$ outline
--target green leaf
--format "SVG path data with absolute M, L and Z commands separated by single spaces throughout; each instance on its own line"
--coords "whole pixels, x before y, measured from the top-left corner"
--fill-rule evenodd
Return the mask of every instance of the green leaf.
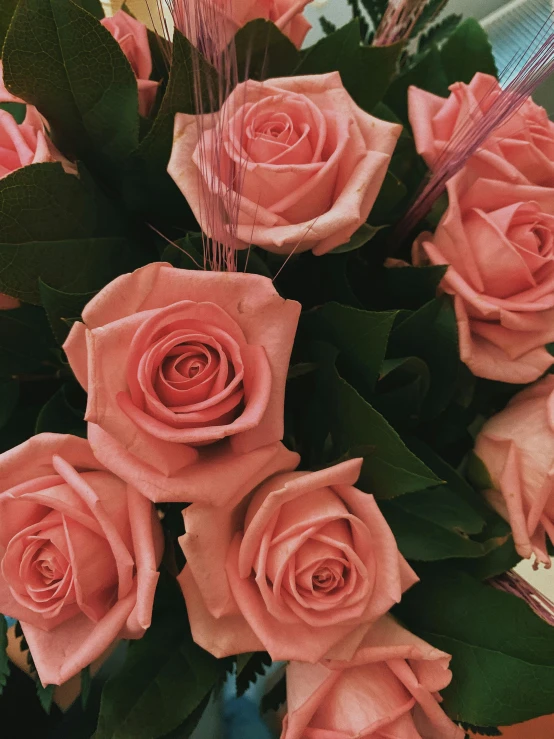
M 388 0 L 361 0 L 362 3 L 367 12 L 370 17 L 375 28 L 377 28 L 388 6 Z
M 44 711 L 48 714 L 50 714 L 52 704 L 53 700 L 54 691 L 56 687 L 55 685 L 51 684 L 44 687 L 40 681 L 41 680 L 37 680 L 36 683 L 37 696 L 42 707 Z
M 300 53 L 292 42 L 270 21 L 261 18 L 250 21 L 237 32 L 233 44 L 236 50 L 238 75 L 240 79 L 248 79 L 263 80 L 272 78 L 292 75 L 300 62 Z
M 395 74 L 402 49 L 402 44 L 394 44 L 380 47 L 362 46 L 358 19 L 354 20 L 323 39 L 307 50 L 296 72 L 297 75 L 330 73 L 339 71 L 342 82 L 347 90 L 361 108 L 370 112 L 383 97 Z
M 0 7 L 0 59 L 2 56 L 2 49 L 7 32 L 18 2 L 18 0 L 2 0 Z
M 88 702 L 90 696 L 90 692 L 92 684 L 92 677 L 89 665 L 81 670 L 80 676 L 81 680 L 81 704 L 84 712 L 86 710 Z
M 82 8 L 99 20 L 103 19 L 105 15 L 102 4 L 100 0 L 73 0 L 74 3 Z
M 526 603 L 515 596 L 497 590 L 453 569 L 437 568 L 422 568 L 419 572 L 423 580 L 408 591 L 395 611 L 410 629 L 434 646 L 452 655 L 451 669 L 453 674 L 452 682 L 441 694 L 444 699 L 443 707 L 452 718 L 480 726 L 504 726 L 525 721 L 554 711 L 554 643 L 552 627 L 533 613 Z
M 63 344 L 69 332 L 71 322 L 80 317 L 83 309 L 96 293 L 95 292 L 79 293 L 70 293 L 58 290 L 48 285 L 39 278 L 39 286 L 40 300 L 46 311 L 52 330 L 57 341 L 60 345 Z
M 86 170 L 80 169 L 79 176 L 65 173 L 60 163 L 44 163 L 27 166 L 18 170 L 0 180 L 0 243 L 14 243 L 38 241 L 58 241 L 96 236 L 122 236 L 126 233 L 125 226 L 113 205 L 96 186 Z
M 416 63 L 392 82 L 384 97 L 384 101 L 404 123 L 408 122 L 408 87 L 414 85 L 437 95 L 446 97 L 449 93 L 448 86 L 449 82 L 443 66 L 443 61 L 441 55 L 436 46 L 432 45 L 430 49 L 418 59 Z
M 440 56 L 449 83 L 460 82 L 469 83 L 478 71 L 498 77 L 498 71 L 495 63 L 491 44 L 485 31 L 474 18 L 467 18 L 455 31 L 441 49 Z
M 435 20 L 447 4 L 448 0 L 428 0 L 414 28 L 412 35 L 416 35 L 422 31 L 431 23 Z
M 262 698 L 261 705 L 261 709 L 262 715 L 268 711 L 277 711 L 281 705 L 283 705 L 286 701 L 286 674 L 283 675 L 270 689 Z
M 341 366 L 347 365 L 366 387 L 373 388 L 381 370 L 387 347 L 389 336 L 397 314 L 393 312 L 370 312 L 334 303 L 327 303 L 322 307 L 304 314 L 302 318 L 302 325 L 314 338 L 331 343 L 340 351 Z
M 39 414 L 36 422 L 35 431 L 36 434 L 47 432 L 65 434 L 70 434 L 86 438 L 87 434 L 86 424 L 84 420 L 84 411 L 77 408 L 72 405 L 68 397 L 71 392 L 71 388 L 64 384 L 48 401 L 43 407 Z
M 321 395 L 320 400 L 329 416 L 331 432 L 337 456 L 347 453 L 352 447 L 367 446 L 374 451 L 365 458 L 359 487 L 374 494 L 379 498 L 391 498 L 440 484 L 440 479 L 408 449 L 395 431 L 387 422 L 359 393 L 340 376 L 335 366 L 336 352 L 331 347 L 321 344 L 313 348 L 321 363 L 319 391 Z
M 237 656 L 236 674 L 236 693 L 237 697 L 241 697 L 248 689 L 253 684 L 257 681 L 259 677 L 264 675 L 268 667 L 273 663 L 268 653 L 263 651 L 259 652 L 241 654 Z
M 125 164 L 125 180 L 124 193 L 130 207 L 144 217 L 151 214 L 165 226 L 169 223 L 179 222 L 187 213 L 192 225 L 194 220 L 182 195 L 174 182 L 167 172 L 167 168 L 173 144 L 174 117 L 176 113 L 196 114 L 195 77 L 202 80 L 202 93 L 205 109 L 209 112 L 217 103 L 217 72 L 178 30 L 174 31 L 172 59 L 167 87 L 154 123 L 138 148 Z
M 444 409 L 454 394 L 460 364 L 458 342 L 457 324 L 452 301 L 447 295 L 431 301 L 405 319 L 392 331 L 389 344 L 389 356 L 393 357 L 416 356 L 422 358 L 429 367 L 431 382 L 429 391 L 421 414 L 426 417 L 435 417 Z
M 5 41 L 3 52 L 4 78 L 7 87 L 14 94 L 35 105 L 48 120 L 55 140 L 63 152 L 92 157 L 94 153 L 120 160 L 137 148 L 139 129 L 137 82 L 132 69 L 116 40 L 92 15 L 70 0 L 26 0 L 18 5 Z
M 438 44 L 450 36 L 456 29 L 462 20 L 463 16 L 456 14 L 451 14 L 442 19 L 439 23 L 431 27 L 418 38 L 418 52 L 421 53 L 431 44 Z
M 94 739 L 150 739 L 163 736 L 181 725 L 200 706 L 225 671 L 224 661 L 219 661 L 197 646 L 192 639 L 185 605 L 179 586 L 170 576 L 162 576 L 157 591 L 152 625 L 142 639 L 130 644 L 127 659 L 122 669 L 107 681 L 103 691 L 98 724 Z
M 39 304 L 48 289 L 58 291 L 59 295 L 66 293 L 80 293 L 77 298 L 86 303 L 87 295 L 100 289 L 117 276 L 144 264 L 137 253 L 137 245 L 126 238 L 105 238 L 31 242 L 23 244 L 0 244 L 0 291 L 30 303 Z M 51 291 L 47 297 L 51 307 L 55 299 Z M 59 335 L 59 326 L 53 322 L 53 328 Z M 39 280 L 47 285 L 41 290 Z M 65 312 L 65 307 L 61 305 L 60 310 Z M 70 296 L 65 303 L 72 301 Z M 75 318 L 74 314 L 67 318 Z
M 416 267 L 408 266 L 384 268 L 375 274 L 375 282 L 372 286 L 372 292 L 377 305 L 388 308 L 392 307 L 413 310 L 417 310 L 435 298 L 438 287 L 446 271 L 446 267 L 442 266 Z
M 10 669 L 9 660 L 7 654 L 8 638 L 7 634 L 8 626 L 5 617 L 0 614 L 0 695 L 2 694 L 3 690 L 7 683 L 7 680 L 10 674 Z
M 170 263 L 175 267 L 183 269 L 204 269 L 204 260 L 201 236 L 188 234 L 187 236 L 168 245 L 164 250 L 162 256 L 162 261 L 166 261 Z
M 27 373 L 51 373 L 55 368 L 52 337 L 44 311 L 34 306 L 28 305 L 23 305 L 17 309 L 0 311 L 0 375 L 15 375 Z
M 333 255 L 354 251 L 360 248 L 370 241 L 379 232 L 387 226 L 379 226 L 375 227 L 365 223 L 357 229 L 348 242 L 333 249 L 329 254 L 335 254 Z
M 10 113 L 19 126 L 25 119 L 27 111 L 27 107 L 24 103 L 10 102 L 0 103 L 0 109 Z
M 19 383 L 15 380 L 9 379 L 7 380 L 0 380 L 0 428 L 2 428 L 6 425 L 18 403 L 19 393 Z

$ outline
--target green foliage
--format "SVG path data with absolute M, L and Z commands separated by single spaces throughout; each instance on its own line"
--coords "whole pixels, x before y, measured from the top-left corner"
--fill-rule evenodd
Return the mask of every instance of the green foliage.
M 183 597 L 177 582 L 163 573 L 157 590 L 152 625 L 143 638 L 130 644 L 127 659 L 122 669 L 107 682 L 103 689 L 99 720 L 94 739 L 149 739 L 162 736 L 181 726 L 203 702 L 226 670 L 225 661 L 219 661 L 197 646 L 192 639 Z
M 402 48 L 401 44 L 379 47 L 361 45 L 360 25 L 357 19 L 319 41 L 307 50 L 295 74 L 319 74 L 338 71 L 345 87 L 360 107 L 370 112 L 383 97 L 395 73 Z
M 452 682 L 442 693 L 444 700 L 443 706 L 452 718 L 478 726 L 494 726 L 518 723 L 551 712 L 554 686 L 554 641 L 552 637 L 552 627 L 532 612 L 525 602 L 514 596 L 497 590 L 453 569 L 423 567 L 417 571 L 423 580 L 406 593 L 396 612 L 408 628 L 436 647 L 452 655 Z
M 472 18 L 468 18 L 460 24 L 441 49 L 441 61 L 449 83 L 460 82 L 469 83 L 477 72 L 483 72 L 497 77 L 498 75 L 491 46 L 486 33 L 477 21 Z
M 136 80 L 130 65 L 115 39 L 95 18 L 70 0 L 28 0 L 18 5 L 6 38 L 3 51 L 4 77 L 7 86 L 14 94 L 35 105 L 49 122 L 55 141 L 65 153 L 77 154 L 94 162 L 94 155 L 119 161 L 138 146 L 138 96 Z M 91 60 L 94 60 L 94 73 L 91 75 Z
M 42 408 L 36 420 L 35 433 L 49 432 L 54 433 L 70 434 L 86 438 L 86 425 L 84 421 L 84 407 L 79 407 L 80 394 L 79 389 L 71 381 L 60 387 L 50 398 Z M 85 405 L 81 401 L 81 406 Z
M 432 44 L 439 44 L 451 35 L 459 25 L 462 20 L 462 15 L 452 14 L 445 17 L 439 22 L 420 35 L 418 42 L 418 52 L 421 53 Z
M 252 653 L 239 654 L 237 657 L 236 668 L 236 697 L 240 697 L 246 692 L 250 686 L 256 682 L 258 678 L 264 675 L 267 669 L 272 663 L 271 657 L 265 652 L 256 652 Z
M 2 0 L 0 7 L 0 58 L 3 56 L 2 49 L 6 35 L 18 2 L 18 0 Z
M 448 88 L 449 80 L 443 67 L 442 57 L 436 46 L 431 45 L 428 51 L 417 58 L 416 62 L 394 80 L 390 86 L 384 98 L 385 102 L 403 122 L 408 122 L 408 88 L 413 85 L 445 98 L 449 93 Z
M 286 675 L 284 674 L 270 689 L 262 698 L 261 705 L 261 712 L 265 713 L 268 711 L 277 711 L 281 705 L 285 704 L 286 698 Z
M 375 28 L 377 28 L 386 10 L 388 4 L 388 0 L 361 0 L 362 3 L 367 12 L 370 17 Z
M 336 25 L 323 16 L 320 16 L 319 19 L 320 25 L 322 30 L 326 36 L 334 33 L 337 29 Z
M 4 616 L 0 614 L 0 695 L 1 695 L 9 677 L 10 673 L 10 666 L 7 651 L 8 642 L 7 631 L 8 628 L 6 620 Z
M 96 293 L 95 292 L 81 293 L 70 293 L 61 291 L 49 286 L 39 278 L 39 288 L 40 300 L 46 312 L 54 335 L 59 344 L 63 344 L 70 330 L 72 323 L 80 317 L 83 309 Z
M 0 376 L 4 376 L 39 373 L 51 374 L 56 368 L 56 361 L 53 349 L 53 341 L 44 312 L 39 308 L 29 305 L 23 305 L 17 309 L 0 311 Z
M 102 4 L 99 0 L 72 0 L 75 4 L 79 6 L 85 10 L 96 18 L 100 20 L 105 16 Z
M 449 0 L 428 0 L 423 11 L 420 16 L 414 28 L 412 35 L 416 35 L 425 30 L 437 17 L 447 4 Z
M 24 121 L 26 114 L 27 110 L 27 106 L 25 104 L 13 102 L 6 102 L 0 104 L 0 109 L 10 113 L 18 125 Z
M 300 62 L 300 54 L 292 42 L 271 22 L 260 18 L 249 22 L 237 32 L 234 40 L 237 56 L 237 68 L 240 79 L 250 79 L 261 80 L 291 75 Z
M 51 710 L 53 700 L 54 692 L 56 686 L 52 684 L 51 685 L 43 686 L 39 679 L 37 679 L 36 684 L 37 696 L 42 707 L 44 711 L 49 715 Z

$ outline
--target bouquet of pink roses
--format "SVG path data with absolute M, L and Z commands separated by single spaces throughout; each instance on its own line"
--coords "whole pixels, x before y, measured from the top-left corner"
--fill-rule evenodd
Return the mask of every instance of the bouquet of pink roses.
M 152 739 L 189 736 L 230 672 L 241 694 L 272 661 L 286 661 L 286 674 L 266 696 L 262 708 L 283 711 L 282 739 L 462 739 L 468 730 L 496 736 L 497 728 L 554 712 L 554 607 L 511 571 L 524 557 L 548 568 L 554 539 L 554 247 L 554 126 L 529 95 L 554 66 L 553 36 L 540 40 L 501 86 L 488 38 L 477 22 L 452 15 L 435 22 L 445 0 L 352 0 L 353 20 L 340 29 L 323 19 L 324 37 L 306 49 L 305 0 L 166 0 L 151 5 L 155 33 L 124 9 L 105 19 L 99 0 L 1 0 L 0 19 L 0 558 L 0 686 L 10 685 L 7 646 L 25 651 L 42 703 L 49 708 L 56 687 L 77 679 L 87 719 L 78 735 L 103 739 Z M 113 650 L 123 658 L 108 661 L 109 680 L 98 683 L 94 673 Z

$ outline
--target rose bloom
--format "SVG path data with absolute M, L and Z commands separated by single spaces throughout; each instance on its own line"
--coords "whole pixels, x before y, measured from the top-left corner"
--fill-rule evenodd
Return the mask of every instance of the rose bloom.
M 1 293 L 0 294 L 0 310 L 9 310 L 20 307 L 20 301 L 14 297 Z
M 546 536 L 554 543 L 554 375 L 548 375 L 538 383 L 517 394 L 503 411 L 487 421 L 476 439 L 475 453 L 484 463 L 491 479 L 492 486 L 486 493 L 488 500 L 494 507 L 511 525 L 516 549 L 522 557 L 529 558 L 533 555 L 549 568 L 551 561 L 547 551 Z
M 521 184 L 554 185 L 554 124 L 548 118 L 546 111 L 529 99 L 503 124 L 497 128 L 472 158 L 472 165 L 482 177 L 497 178 Z M 501 93 L 501 88 L 495 77 L 477 72 L 470 84 L 456 83 L 450 87 L 451 94 L 447 100 L 412 86 L 408 93 L 409 115 L 417 149 L 432 170 L 440 164 L 440 156 L 451 140 L 455 141 L 467 128 L 469 121 L 474 121 L 489 110 Z
M 550 367 L 554 360 L 544 346 L 554 340 L 554 189 L 482 178 L 471 163 L 447 183 L 449 205 L 434 234 L 424 233 L 416 241 L 413 252 L 414 264 L 450 265 L 441 286 L 448 293 L 453 295 L 458 325 L 461 358 L 476 376 L 511 383 L 528 383 L 537 379 Z
M 450 656 L 436 649 L 404 629 L 390 616 L 385 616 L 365 634 L 363 641 L 351 661 L 344 662 L 326 660 L 318 665 L 292 661 L 287 668 L 287 697 L 288 713 L 284 721 L 281 739 L 399 739 L 463 739 L 465 732 L 451 721 L 440 707 L 440 697 L 438 693 L 450 683 L 452 675 L 448 668 Z
M 50 141 L 46 131 L 44 123 L 38 111 L 32 106 L 27 106 L 27 112 L 23 123 L 17 124 L 11 113 L 0 109 L 0 178 L 7 176 L 14 171 L 31 164 L 62 160 L 61 156 Z
M 261 18 L 271 21 L 293 42 L 296 47 L 300 48 L 311 26 L 302 13 L 309 0 L 213 0 L 206 2 L 206 0 L 188 0 L 186 15 L 183 19 L 186 34 L 194 45 L 202 46 L 202 36 L 208 35 L 211 41 L 216 41 L 218 47 L 223 47 L 231 41 L 237 32 L 250 21 Z M 203 28 L 200 33 L 197 27 L 199 19 L 203 19 Z
M 353 487 L 360 473 L 362 459 L 354 459 L 317 472 L 290 472 L 280 474 L 266 481 L 251 496 L 237 497 L 219 509 L 196 503 L 184 510 L 185 534 L 180 540 L 187 562 L 179 578 L 186 602 L 193 636 L 198 644 L 218 657 L 255 650 L 268 650 L 273 660 L 295 659 L 314 662 L 330 654 L 350 659 L 369 627 L 401 599 L 402 592 L 417 581 L 417 577 L 399 552 L 393 535 L 373 497 Z
M 379 120 L 361 110 L 344 89 L 339 74 L 335 73 L 268 80 L 262 83 L 251 81 L 238 85 L 225 103 L 220 113 L 204 118 L 200 127 L 197 116 L 178 114 L 176 118 L 174 143 L 168 171 L 188 201 L 203 230 L 209 234 L 214 229 L 207 216 L 215 210 L 208 204 L 208 198 L 220 199 L 232 224 L 232 235 L 238 249 L 251 243 L 273 252 L 285 254 L 310 250 L 319 256 L 346 242 L 366 220 L 378 195 L 402 126 Z
M 290 357 L 301 305 L 280 297 L 269 279 L 255 274 L 181 270 L 162 263 L 155 263 L 120 277 L 104 288 L 85 308 L 82 321 L 74 324 L 64 347 L 73 370 L 88 394 L 89 439 L 96 455 L 109 468 L 154 501 L 209 501 L 217 504 L 241 489 L 252 490 L 251 477 L 267 466 L 268 474 L 280 469 L 277 462 L 283 430 L 284 392 Z
M 142 116 L 147 116 L 155 100 L 159 83 L 150 79 L 153 67 L 147 29 L 145 25 L 135 19 L 123 10 L 119 10 L 113 16 L 102 19 L 101 24 L 108 30 L 118 43 L 129 62 L 135 75 L 137 81 L 139 101 L 139 111 Z
M 41 434 L 0 456 L 0 612 L 20 621 L 42 684 L 62 684 L 99 657 L 118 638 L 140 638 L 150 624 L 154 593 L 158 577 L 157 568 L 163 548 L 163 534 L 152 504 L 128 485 L 106 470 L 94 457 L 86 440 L 67 435 Z

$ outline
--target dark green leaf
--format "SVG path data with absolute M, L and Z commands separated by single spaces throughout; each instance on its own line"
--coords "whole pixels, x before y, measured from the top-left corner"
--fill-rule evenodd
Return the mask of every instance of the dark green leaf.
M 475 726 L 466 722 L 460 722 L 460 724 L 465 731 L 470 731 L 474 734 L 491 737 L 502 736 L 502 732 L 496 727 L 481 727 Z
M 526 603 L 515 596 L 494 589 L 457 570 L 431 567 L 418 570 L 423 580 L 406 593 L 396 611 L 408 628 L 436 647 L 452 655 L 451 667 L 453 675 L 452 683 L 441 693 L 444 699 L 443 707 L 452 718 L 479 726 L 505 726 L 554 712 L 554 643 L 552 627 L 533 613 Z
M 125 165 L 125 193 L 129 205 L 143 217 L 150 214 L 165 225 L 181 220 L 184 213 L 191 215 L 185 200 L 167 172 L 173 141 L 174 118 L 177 112 L 192 114 L 196 112 L 195 92 L 195 76 L 202 80 L 202 93 L 205 107 L 208 111 L 217 107 L 217 73 L 177 29 L 174 34 L 172 59 L 167 87 L 154 123 L 148 133 Z
M 158 587 L 152 625 L 143 638 L 130 645 L 127 659 L 121 671 L 108 680 L 103 691 L 99 720 L 94 739 L 150 739 L 163 736 L 181 725 L 201 705 L 225 670 L 223 664 L 196 645 L 191 636 L 186 609 L 180 588 L 170 576 L 163 576 Z
M 389 308 L 393 306 L 401 309 L 417 310 L 435 298 L 438 287 L 446 271 L 445 266 L 417 267 L 404 266 L 384 269 L 376 273 L 375 285 L 372 285 L 372 292 L 376 293 L 376 303 L 381 307 Z
M 358 19 L 354 20 L 320 41 L 307 50 L 296 74 L 319 74 L 339 71 L 343 84 L 359 106 L 370 112 L 383 97 L 395 73 L 402 48 L 401 44 L 378 47 L 362 46 Z
M 52 704 L 53 700 L 54 691 L 56 687 L 55 685 L 51 684 L 44 687 L 40 681 L 41 680 L 37 680 L 36 685 L 37 692 L 37 696 L 42 707 L 44 711 L 48 714 L 50 714 Z
M 329 416 L 332 436 L 337 456 L 346 453 L 354 446 L 366 446 L 374 450 L 365 458 L 359 486 L 379 498 L 391 498 L 437 485 L 440 481 L 405 445 L 391 426 L 360 394 L 339 375 L 334 364 L 336 353 L 331 347 L 319 345 L 314 348 L 314 353 L 321 363 L 319 388 L 320 400 Z
M 388 0 L 361 0 L 362 3 L 369 15 L 375 28 L 377 28 L 388 6 Z
M 330 21 L 324 16 L 319 16 L 319 20 L 322 30 L 325 35 L 329 35 L 333 33 L 337 30 L 337 26 Z
M 0 375 L 18 375 L 24 373 L 51 373 L 55 368 L 53 349 L 54 344 L 44 311 L 40 308 L 29 305 L 23 305 L 17 309 L 0 311 Z
M 80 676 L 81 678 L 81 703 L 84 711 L 86 709 L 90 695 L 90 693 L 92 682 L 92 678 L 89 665 L 81 670 Z
M 498 77 L 498 73 L 494 59 L 491 45 L 486 33 L 475 18 L 467 18 L 455 31 L 441 49 L 440 56 L 449 83 L 460 82 L 469 83 L 478 71 Z
M 19 396 L 19 385 L 17 380 L 7 379 L 9 380 L 0 380 L 0 428 L 4 427 L 9 420 L 17 404 Z
M 162 261 L 167 261 L 175 267 L 186 269 L 204 269 L 204 261 L 201 237 L 189 234 L 185 237 L 167 246 L 162 255 Z
M 13 15 L 17 6 L 18 0 L 3 0 L 0 4 L 0 59 L 2 56 L 2 49 L 7 32 Z
M 48 285 L 39 278 L 39 290 L 41 302 L 46 312 L 55 337 L 59 344 L 63 344 L 69 332 L 70 326 L 68 322 L 81 316 L 82 311 L 85 306 L 92 298 L 97 293 L 93 292 L 83 293 L 69 293 L 58 290 Z
M 10 102 L 0 103 L 0 109 L 10 113 L 18 125 L 22 123 L 26 116 L 27 111 L 27 107 L 24 103 Z
M 0 614 L 0 696 L 7 683 L 7 680 L 10 674 L 10 667 L 7 652 L 8 641 L 7 632 L 8 626 L 5 617 Z
M 452 302 L 449 296 L 442 296 L 431 301 L 405 319 L 392 331 L 389 344 L 389 357 L 418 356 L 426 362 L 429 368 L 431 380 L 430 388 L 421 413 L 427 417 L 435 417 L 444 409 L 454 394 L 460 363 L 459 357 L 457 323 Z
M 408 88 L 412 85 L 416 86 L 438 95 L 446 97 L 449 93 L 448 88 L 448 79 L 443 68 L 441 55 L 436 46 L 432 45 L 430 49 L 418 59 L 416 63 L 393 81 L 384 97 L 384 101 L 404 123 L 408 122 Z
M 344 244 L 333 249 L 329 254 L 338 254 L 350 252 L 359 249 L 371 240 L 376 234 L 382 230 L 386 226 L 379 226 L 375 227 L 370 225 L 371 224 L 363 223 L 352 236 L 349 241 Z
M 241 654 L 237 656 L 236 675 L 236 691 L 237 697 L 241 697 L 248 689 L 250 685 L 255 683 L 259 677 L 264 675 L 267 669 L 272 663 L 271 657 L 265 652 L 256 652 L 252 653 Z
M 261 710 L 262 714 L 268 711 L 277 711 L 286 701 L 286 675 L 284 674 L 270 689 L 262 698 L 261 705 Z
M 136 243 L 125 238 L 110 238 L 80 239 L 61 241 L 45 241 L 20 244 L 0 244 L 0 290 L 29 303 L 39 304 L 50 287 L 61 293 L 78 293 L 76 300 L 86 301 L 87 295 L 100 289 L 117 276 L 144 264 Z M 51 305 L 55 298 L 51 291 L 47 297 Z M 48 285 L 46 289 L 40 290 L 39 280 Z M 61 308 L 64 313 L 68 302 L 72 301 L 71 296 Z M 66 317 L 75 318 L 75 314 Z
M 462 15 L 452 14 L 442 19 L 439 23 L 431 27 L 423 34 L 419 37 L 418 44 L 418 52 L 421 53 L 431 44 L 438 44 L 442 42 L 452 34 L 458 26 L 462 20 Z
M 7 87 L 14 94 L 35 105 L 48 120 L 56 142 L 64 151 L 83 156 L 91 155 L 92 151 L 118 160 L 131 153 L 138 144 L 138 95 L 136 79 L 132 69 L 116 40 L 92 15 L 70 0 L 25 0 L 17 8 L 6 38 L 3 52 L 4 78 Z
M 37 418 L 35 430 L 36 434 L 47 432 L 65 434 L 70 434 L 86 438 L 87 430 L 83 411 L 73 406 L 68 399 L 68 386 L 64 385 L 53 395 L 43 407 Z
M 102 4 L 99 0 L 73 0 L 73 2 L 85 10 L 99 20 L 104 19 L 104 12 Z
M 259 80 L 292 75 L 300 60 L 300 54 L 294 44 L 271 22 L 261 18 L 251 21 L 241 28 L 236 35 L 233 43 L 236 50 L 238 75 L 242 79 L 252 79 Z
M 449 0 L 428 0 L 421 15 L 415 25 L 412 35 L 416 35 L 425 29 L 428 25 L 434 21 L 446 5 Z
M 334 303 L 327 303 L 322 307 L 307 313 L 302 318 L 302 325 L 314 338 L 331 343 L 340 351 L 341 366 L 346 364 L 352 371 L 367 387 L 372 388 L 378 378 L 385 355 L 389 336 L 397 314 L 393 312 L 370 312 Z

